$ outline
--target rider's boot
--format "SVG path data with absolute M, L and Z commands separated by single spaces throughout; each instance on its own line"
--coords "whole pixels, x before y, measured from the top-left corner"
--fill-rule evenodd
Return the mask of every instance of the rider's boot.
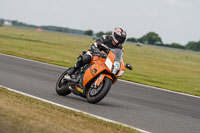
M 66 77 L 65 75 L 65 79 L 69 79 L 70 80 L 71 79 L 71 75 L 72 75 L 83 66 L 86 64 L 90 63 L 91 59 L 91 56 L 86 54 L 82 55 L 84 56 L 80 56 L 79 55 L 78 60 L 75 65 L 74 67 L 73 67 L 68 71 Z

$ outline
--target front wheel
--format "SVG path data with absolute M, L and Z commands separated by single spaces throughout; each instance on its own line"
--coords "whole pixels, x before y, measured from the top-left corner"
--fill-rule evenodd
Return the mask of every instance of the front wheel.
M 97 94 L 95 94 L 95 90 L 96 92 L 97 90 L 91 87 L 89 88 L 86 94 L 87 94 L 86 97 L 88 102 L 94 104 L 98 103 L 99 102 L 106 96 L 110 89 L 112 84 L 112 80 L 110 78 L 106 77 L 105 77 L 103 81 L 97 89 L 101 89 L 100 90 Z M 102 88 L 99 88 L 100 87 Z
M 62 95 L 60 96 L 65 96 L 71 93 L 70 89 L 68 88 L 67 81 L 64 81 L 63 77 L 64 79 L 64 76 L 68 73 L 66 72 L 70 69 L 67 69 L 66 71 L 62 73 L 62 74 L 59 78 L 56 84 L 55 91 L 56 89 L 57 94 Z

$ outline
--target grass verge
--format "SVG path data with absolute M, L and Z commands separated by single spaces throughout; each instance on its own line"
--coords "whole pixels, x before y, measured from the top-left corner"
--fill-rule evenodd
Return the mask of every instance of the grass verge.
M 134 69 L 135 70 L 126 72 L 122 79 L 127 80 L 171 90 L 190 94 L 200 96 L 200 86 L 199 82 L 200 76 L 200 52 L 194 52 L 183 50 L 179 50 L 167 48 L 162 48 L 148 45 L 138 46 L 132 43 L 124 44 L 124 61 L 129 63 L 133 65 Z M 63 34 L 50 32 L 38 32 L 34 30 L 23 29 L 8 27 L 0 27 L 0 53 L 3 53 L 22 57 L 58 65 L 69 67 L 73 66 L 76 61 L 77 56 L 81 53 L 82 50 L 87 50 L 94 41 L 92 38 L 80 36 L 76 36 L 67 34 Z
M 12 92 L 0 87 L 0 132 L 3 133 L 53 133 L 57 132 L 62 133 L 95 133 L 109 133 L 139 133 L 139 132 L 130 128 L 124 126 L 103 121 L 84 114 L 83 113 L 79 113 L 72 111 L 47 103 L 19 94 Z

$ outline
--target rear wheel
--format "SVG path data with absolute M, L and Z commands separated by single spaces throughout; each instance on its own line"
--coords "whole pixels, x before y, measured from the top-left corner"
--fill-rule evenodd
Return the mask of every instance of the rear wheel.
M 59 78 L 56 84 L 55 91 L 56 89 L 57 94 L 62 95 L 60 96 L 65 96 L 71 93 L 70 89 L 68 87 L 68 83 L 67 85 L 68 82 L 64 80 L 64 76 L 68 73 L 66 72 L 71 68 L 68 69 L 64 72 L 62 74 Z
M 107 77 L 105 77 L 103 81 L 98 88 L 96 88 L 90 87 L 87 92 L 86 95 L 87 101 L 90 103 L 95 104 L 99 102 L 106 96 L 110 89 L 112 84 L 112 80 Z

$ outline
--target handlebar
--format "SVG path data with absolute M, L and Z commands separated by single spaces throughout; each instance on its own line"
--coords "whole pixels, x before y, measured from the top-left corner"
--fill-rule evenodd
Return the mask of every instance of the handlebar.
M 101 46 L 102 46 L 105 53 L 108 54 L 110 50 L 110 48 L 104 44 L 101 44 Z
M 103 58 L 107 58 L 107 54 L 98 53 L 94 53 L 96 54 L 93 54 L 93 56 L 98 56 Z

